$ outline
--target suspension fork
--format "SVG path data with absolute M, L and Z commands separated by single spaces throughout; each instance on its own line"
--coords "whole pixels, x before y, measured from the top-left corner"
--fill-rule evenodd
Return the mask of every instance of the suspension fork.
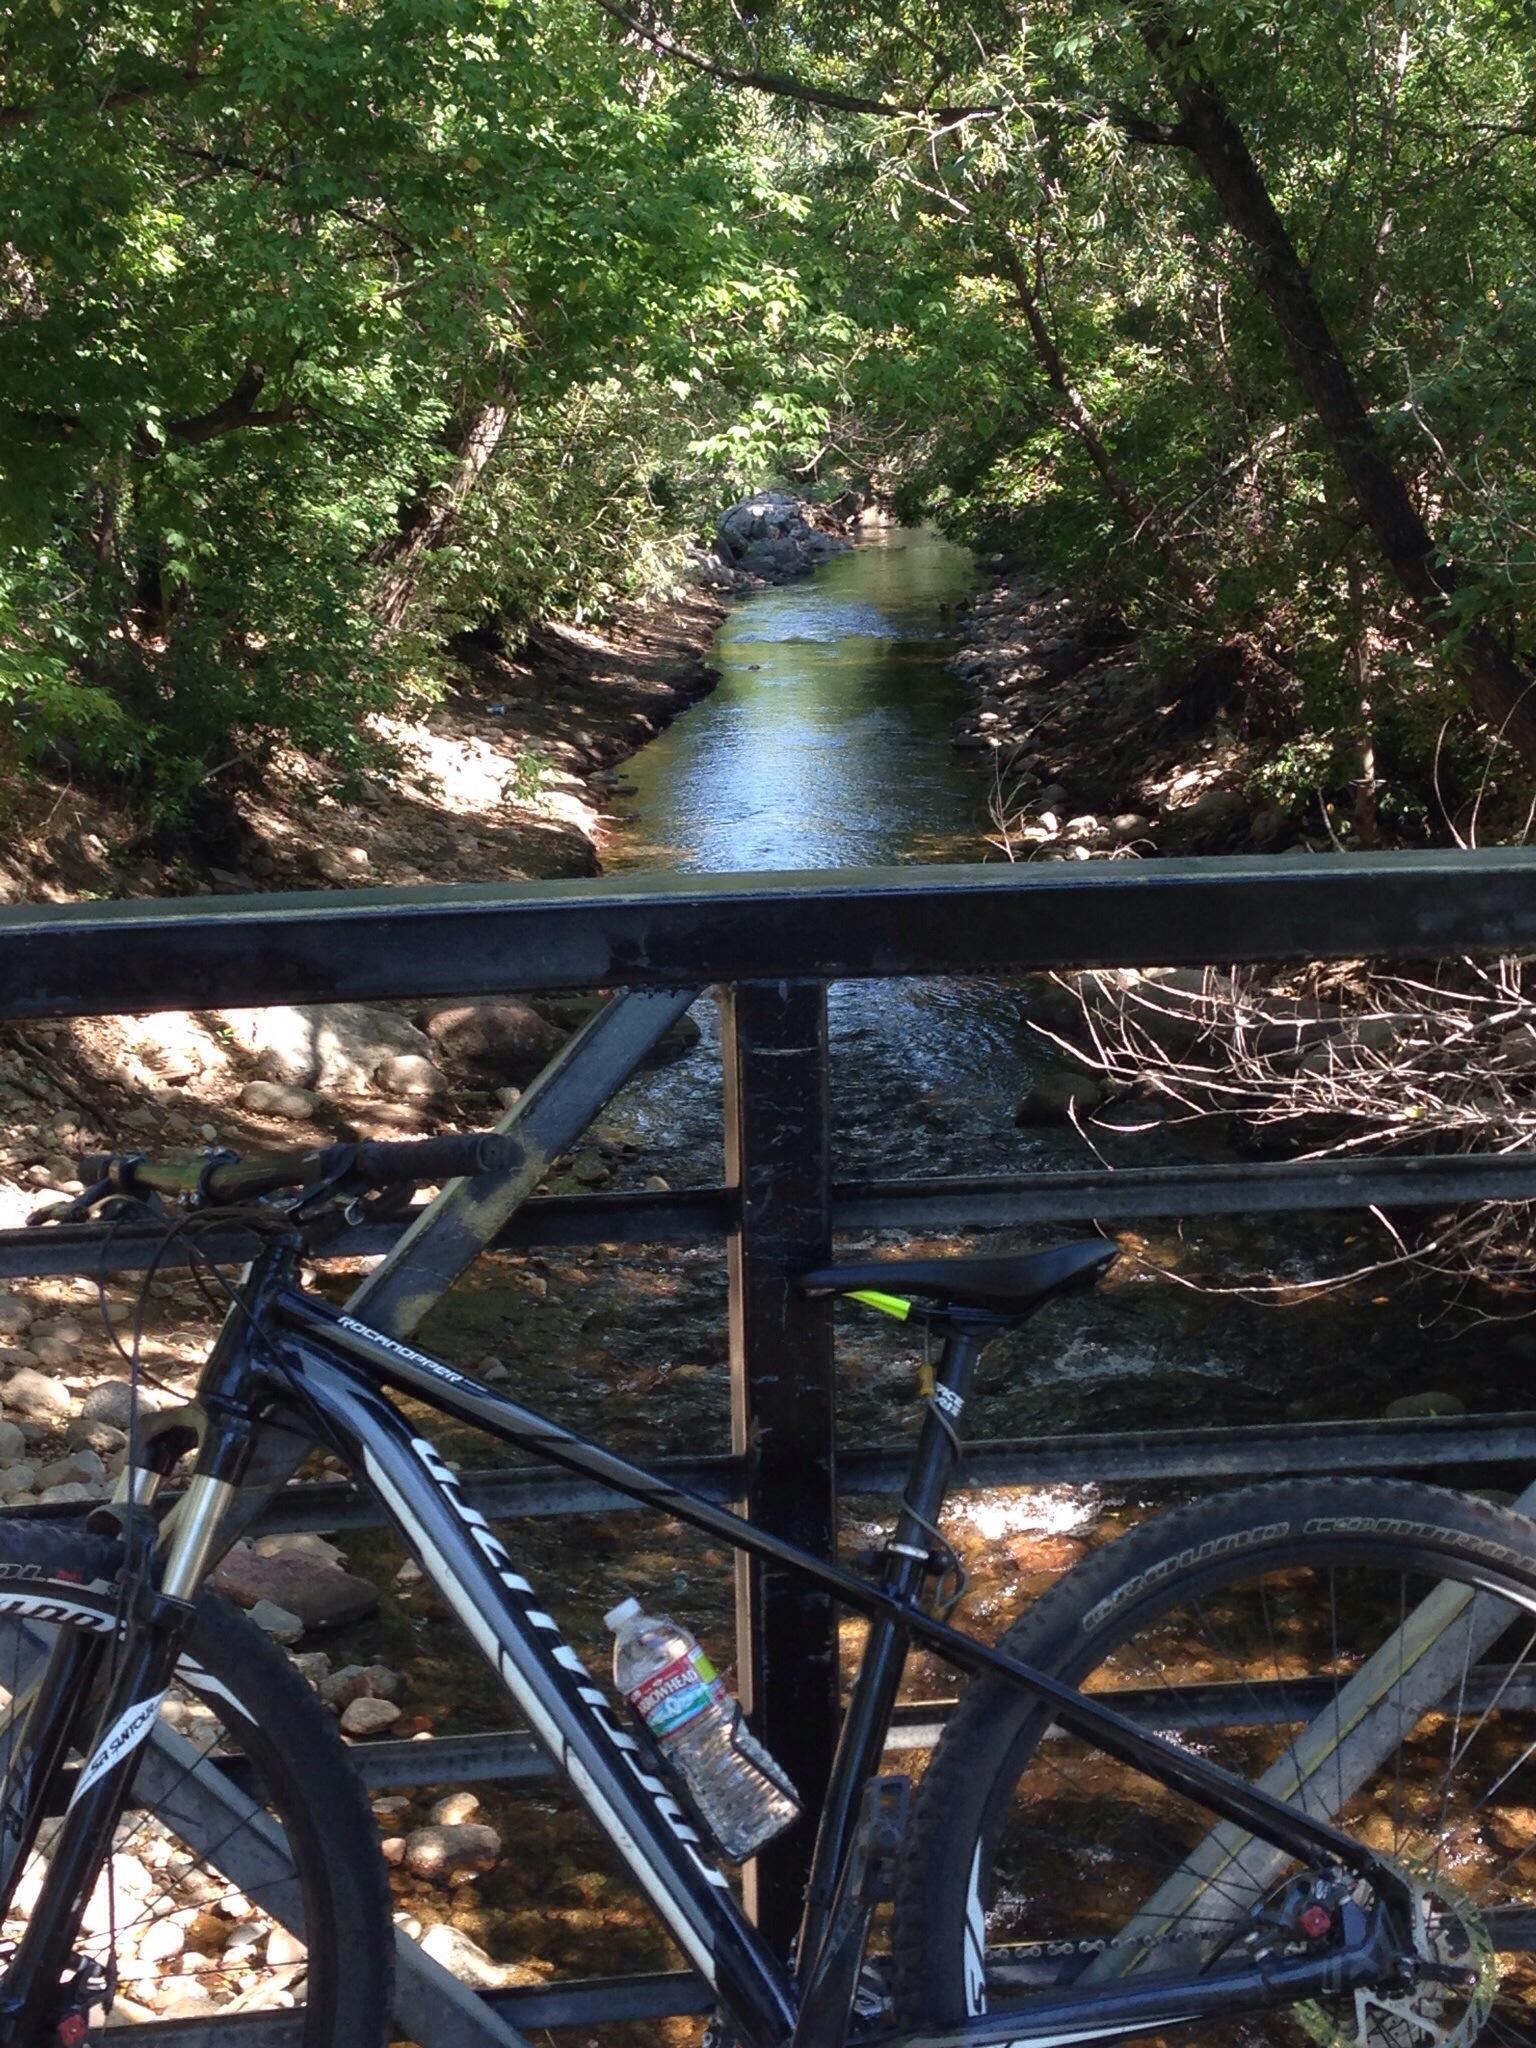
M 159 1534 L 149 1506 L 190 1425 L 150 1445 L 148 1462 L 127 1472 L 110 1515 L 125 1539 L 123 1618 L 117 1638 L 66 1628 L 56 1643 L 12 1757 L 21 1764 L 17 1825 L 0 1840 L 6 1903 L 42 1822 L 61 1792 L 70 1749 L 82 1757 L 37 1899 L 0 1984 L 0 2048 L 37 2048 L 56 2039 L 59 2021 L 80 1998 L 67 1981 L 87 1901 L 112 1852 L 114 1834 L 128 1797 L 141 1746 L 151 1734 L 194 1621 L 196 1596 L 216 1552 L 219 1533 L 251 1452 L 249 1316 L 235 1309 L 220 1334 L 203 1375 L 210 1421 L 198 1451 L 197 1466 L 156 1557 Z M 102 1700 L 91 1734 L 84 1729 L 93 1697 Z
M 816 1846 L 798 1950 L 807 1965 L 794 2048 L 838 2048 L 846 2037 L 875 1898 L 868 1865 L 890 1823 L 878 1795 L 877 1775 L 910 1643 L 910 1632 L 895 1620 L 872 1618 L 839 1741 Z M 916 1606 L 932 1564 L 933 1535 L 958 1450 L 957 1430 L 982 1348 L 1005 1324 L 979 1316 L 952 1317 L 936 1369 L 897 1521 L 883 1548 L 879 1581 L 885 1592 Z

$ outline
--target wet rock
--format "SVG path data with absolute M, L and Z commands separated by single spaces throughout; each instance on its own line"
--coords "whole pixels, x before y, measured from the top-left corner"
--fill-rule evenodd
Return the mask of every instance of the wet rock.
M 353 1700 L 341 1714 L 340 1723 L 343 1732 L 355 1738 L 366 1738 L 385 1733 L 400 1717 L 401 1709 L 392 1702 L 370 1696 L 363 1696 Z
M 307 1120 L 313 1117 L 318 1106 L 318 1097 L 307 1089 L 267 1080 L 257 1080 L 246 1083 L 239 1091 L 240 1107 L 258 1115 L 295 1120 Z
M 428 1928 L 421 1940 L 422 1951 L 462 1981 L 477 1989 L 498 1989 L 537 1984 L 544 1981 L 541 1972 L 519 1964 L 499 1964 L 465 1933 L 447 1921 Z
M 435 1049 L 447 1060 L 488 1081 L 530 1082 L 564 1045 L 565 1034 L 525 1003 L 510 999 L 459 1004 L 436 1010 L 425 1019 L 425 1029 Z
M 400 1675 L 382 1664 L 366 1666 L 354 1664 L 342 1667 L 321 1681 L 318 1688 L 323 1699 L 341 1713 L 356 1700 L 366 1698 L 393 1699 L 401 1685 Z
M 1015 1123 L 1024 1128 L 1047 1126 L 1090 1114 L 1106 1101 L 1108 1092 L 1103 1083 L 1092 1076 L 1061 1071 L 1041 1073 L 1022 1097 L 1015 1111 Z
M 404 1866 L 418 1877 L 451 1884 L 468 1875 L 491 1867 L 501 1852 L 501 1839 L 494 1828 L 481 1824 L 463 1823 L 456 1825 L 435 1824 L 415 1830 L 405 1837 Z
M 298 1615 L 267 1598 L 253 1602 L 248 1611 L 248 1617 L 257 1627 L 280 1643 L 289 1644 L 297 1641 L 304 1633 L 304 1624 Z
M 479 1809 L 481 1803 L 477 1795 L 467 1790 L 459 1790 L 451 1793 L 438 1800 L 429 1810 L 429 1821 L 436 1826 L 458 1826 L 470 1820 Z
M 62 1424 L 74 1413 L 74 1397 L 58 1380 L 30 1367 L 23 1367 L 12 1375 L 0 1392 L 6 1417 L 24 1423 Z
M 1383 1411 L 1386 1419 L 1401 1419 L 1457 1416 L 1466 1413 L 1465 1403 L 1455 1395 L 1441 1391 L 1428 1390 L 1396 1398 Z
M 371 1076 L 372 1083 L 380 1093 L 399 1099 L 437 1099 L 447 1094 L 448 1078 L 437 1065 L 424 1055 L 416 1053 L 396 1053 L 388 1056 L 377 1065 Z
M 323 1560 L 299 1555 L 262 1556 L 251 1543 L 241 1542 L 231 1549 L 212 1576 L 215 1587 L 242 1606 L 253 1607 L 262 1600 L 271 1601 L 298 1616 L 306 1628 L 343 1627 L 376 1611 L 379 1594 L 371 1583 Z

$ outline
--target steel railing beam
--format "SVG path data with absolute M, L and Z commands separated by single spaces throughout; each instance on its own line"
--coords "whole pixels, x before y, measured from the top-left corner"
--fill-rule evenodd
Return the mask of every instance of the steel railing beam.
M 0 1014 L 21 1018 L 350 999 L 417 998 L 579 988 L 663 988 L 724 982 L 1017 972 L 1031 969 L 1500 952 L 1536 948 L 1536 849 L 1498 848 L 981 866 L 876 868 L 812 874 L 625 874 L 565 881 L 72 904 L 24 904 L 0 908 Z

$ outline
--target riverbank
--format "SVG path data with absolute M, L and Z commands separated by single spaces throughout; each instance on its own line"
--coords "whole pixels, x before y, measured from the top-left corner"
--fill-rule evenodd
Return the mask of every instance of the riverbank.
M 1079 858 L 1094 854 L 1205 854 L 1329 847 L 1328 822 L 1319 812 L 1310 819 L 1257 786 L 1276 739 L 1266 713 L 1266 677 L 1252 650 L 1236 643 L 1203 650 L 1166 673 L 1151 666 L 1124 620 L 1039 577 L 1008 571 L 978 597 L 965 616 L 966 643 L 951 664 L 976 701 L 957 726 L 955 746 L 992 757 L 995 772 L 994 823 L 1004 849 L 1019 858 Z

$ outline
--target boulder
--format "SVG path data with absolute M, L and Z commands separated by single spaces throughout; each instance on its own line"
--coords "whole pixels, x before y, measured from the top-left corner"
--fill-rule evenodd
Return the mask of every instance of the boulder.
M 222 1019 L 238 1049 L 251 1059 L 264 1079 L 307 1090 L 355 1096 L 368 1093 L 379 1065 L 393 1054 L 430 1055 L 430 1040 L 402 1014 L 382 1006 L 357 1003 L 334 1003 L 308 1006 L 270 1006 L 259 1010 L 237 1009 L 222 1011 Z
M 262 1556 L 249 1541 L 235 1544 L 212 1575 L 215 1588 L 247 1609 L 266 1599 L 296 1615 L 306 1628 L 342 1627 L 374 1612 L 378 1603 L 377 1590 L 367 1581 L 323 1560 L 301 1555 Z
M 526 1003 L 511 999 L 454 1004 L 434 1011 L 424 1021 L 426 1033 L 438 1055 L 491 1082 L 525 1083 L 532 1080 L 565 1044 L 565 1034 Z
M 1015 1122 L 1022 1127 L 1048 1126 L 1088 1115 L 1103 1104 L 1108 1092 L 1102 1082 L 1090 1075 L 1073 1073 L 1063 1069 L 1040 1074 L 1021 1099 L 1015 1111 Z

